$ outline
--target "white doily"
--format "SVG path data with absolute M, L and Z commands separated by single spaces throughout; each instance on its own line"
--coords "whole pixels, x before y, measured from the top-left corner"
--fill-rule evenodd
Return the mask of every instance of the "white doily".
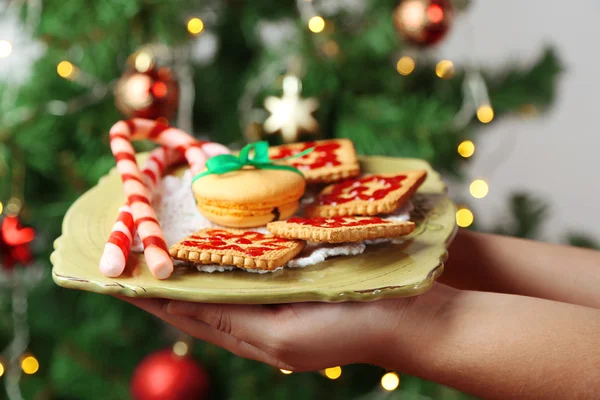
M 191 188 L 192 173 L 187 169 L 182 178 L 167 175 L 158 187 L 152 203 L 155 210 L 166 241 L 169 247 L 197 231 L 207 228 L 221 228 L 221 226 L 212 223 L 198 212 Z M 379 239 L 375 240 L 353 243 L 332 244 L 308 242 L 304 250 L 285 266 L 292 268 L 301 268 L 319 263 L 331 257 L 346 255 L 357 255 L 363 253 L 367 245 L 393 241 L 398 243 L 399 239 Z M 410 213 L 413 209 L 413 205 L 409 202 L 393 214 L 380 216 L 383 218 L 394 221 L 406 221 L 410 219 Z M 198 270 L 204 272 L 222 272 L 237 269 L 233 266 L 211 265 L 196 265 Z M 140 253 L 144 250 L 137 233 L 132 246 L 132 251 Z M 250 229 L 265 234 L 269 233 L 265 227 Z M 251 270 L 245 271 L 257 273 L 266 273 L 275 271 Z M 190 265 L 187 263 L 177 262 L 177 264 Z

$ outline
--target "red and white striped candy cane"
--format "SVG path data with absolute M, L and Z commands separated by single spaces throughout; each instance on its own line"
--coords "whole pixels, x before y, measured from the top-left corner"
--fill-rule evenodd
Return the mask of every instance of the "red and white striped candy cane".
M 135 227 L 132 214 L 129 206 L 125 205 L 119 209 L 119 214 L 117 220 L 113 226 L 111 233 L 105 247 L 99 263 L 100 271 L 105 275 L 109 277 L 116 277 L 122 274 L 125 268 L 135 233 Z
M 114 138 L 125 138 L 129 140 L 134 140 L 147 139 L 162 145 L 179 150 L 185 157 L 190 167 L 193 176 L 204 169 L 207 158 L 208 149 L 217 154 L 222 154 L 227 149 L 221 145 L 198 140 L 184 131 L 152 120 L 140 119 L 133 119 L 126 121 L 121 121 L 114 125 L 110 132 L 111 141 Z
M 136 163 L 135 152 L 131 143 L 132 140 L 149 139 L 167 147 L 175 149 L 184 155 L 194 175 L 204 168 L 207 157 L 229 152 L 226 147 L 215 143 L 202 142 L 183 131 L 151 120 L 134 119 L 125 121 L 119 121 L 110 129 L 110 146 L 117 163 L 117 169 L 121 176 L 127 201 L 132 213 L 135 225 L 143 245 L 147 265 L 154 276 L 159 279 L 167 279 L 173 271 L 173 263 L 168 251 L 166 243 L 154 211 L 150 204 L 150 193 L 142 181 L 142 177 Z
M 110 277 L 119 277 L 124 271 L 136 231 L 134 222 L 130 207 L 126 204 L 119 209 L 119 215 L 113 227 L 99 263 L 100 269 L 103 274 Z M 148 189 L 151 197 L 153 195 L 155 187 L 159 184 L 167 168 L 183 161 L 183 157 L 181 153 L 175 150 L 165 147 L 161 147 L 153 150 L 143 166 L 141 171 L 144 183 Z

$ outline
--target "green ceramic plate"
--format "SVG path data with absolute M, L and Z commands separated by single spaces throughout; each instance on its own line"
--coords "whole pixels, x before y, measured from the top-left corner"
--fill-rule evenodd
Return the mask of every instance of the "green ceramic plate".
M 135 253 L 130 257 L 126 275 L 116 279 L 106 277 L 98 270 L 98 263 L 106 241 L 124 198 L 118 174 L 113 170 L 94 187 L 78 199 L 69 210 L 63 222 L 63 235 L 55 241 L 55 250 L 51 257 L 54 282 L 63 287 L 100 293 L 138 297 L 155 297 L 203 302 L 259 304 L 316 301 L 331 302 L 354 301 L 369 301 L 391 297 L 414 296 L 427 291 L 442 272 L 448 245 L 456 232 L 455 207 L 445 194 L 446 188 L 439 175 L 423 160 L 380 157 L 360 157 L 363 172 L 375 173 L 396 172 L 412 169 L 426 169 L 430 174 L 413 199 L 415 207 L 412 218 L 417 224 L 417 230 L 401 244 L 385 244 L 369 246 L 362 255 L 332 258 L 313 266 L 296 269 L 285 269 L 269 274 L 254 274 L 239 270 L 221 273 L 202 273 L 190 268 L 177 268 L 172 277 L 163 281 L 153 278 L 146 267 L 143 257 Z M 142 162 L 148 154 L 140 154 L 137 161 Z

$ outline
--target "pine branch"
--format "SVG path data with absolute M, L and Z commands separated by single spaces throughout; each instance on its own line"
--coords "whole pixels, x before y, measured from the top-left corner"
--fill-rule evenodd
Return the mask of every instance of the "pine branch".
M 600 250 L 600 243 L 595 239 L 587 235 L 580 233 L 569 233 L 566 238 L 566 243 L 571 246 Z
M 548 205 L 540 199 L 528 194 L 522 193 L 516 193 L 511 196 L 510 201 L 510 216 L 507 222 L 501 223 L 492 231 L 499 234 L 523 238 L 532 239 L 537 237 L 544 221 L 548 215 Z
M 539 108 L 543 108 L 548 106 L 554 101 L 556 89 L 556 81 L 563 69 L 561 64 L 553 48 L 547 47 L 544 51 L 541 58 L 529 69 L 513 69 L 503 73 L 503 77 L 494 77 L 489 72 L 487 80 L 490 98 L 497 116 L 500 116 L 505 113 L 518 111 L 521 106 L 527 104 L 531 104 Z

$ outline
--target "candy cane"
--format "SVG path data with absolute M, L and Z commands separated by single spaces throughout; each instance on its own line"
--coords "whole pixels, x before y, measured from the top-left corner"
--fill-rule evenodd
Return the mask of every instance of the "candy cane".
M 223 153 L 226 148 L 215 143 L 209 143 L 204 141 L 200 141 L 182 130 L 150 120 L 140 119 L 133 119 L 126 121 L 120 121 L 113 126 L 110 132 L 110 136 L 111 140 L 119 138 L 130 140 L 148 139 L 165 146 L 176 149 L 184 155 L 190 166 L 191 171 L 193 175 L 204 169 L 207 156 L 204 151 L 209 152 L 208 149 L 216 150 L 214 155 Z
M 136 231 L 130 207 L 126 204 L 119 209 L 119 215 L 113 227 L 99 264 L 101 272 L 107 276 L 112 277 L 119 277 L 124 271 Z M 183 157 L 180 153 L 172 149 L 165 147 L 161 147 L 152 151 L 145 163 L 141 171 L 144 183 L 152 196 L 155 188 L 160 182 L 167 167 L 181 162 Z
M 173 271 L 173 263 L 155 213 L 150 204 L 150 192 L 142 180 L 142 176 L 137 166 L 132 140 L 147 139 L 152 140 L 162 145 L 175 149 L 184 155 L 190 166 L 192 173 L 196 174 L 203 169 L 208 156 L 229 152 L 227 148 L 221 145 L 214 143 L 201 142 L 185 132 L 154 121 L 141 119 L 135 119 L 126 121 L 119 121 L 110 129 L 110 144 L 111 150 L 117 162 L 117 169 L 123 181 L 124 190 L 133 219 L 144 248 L 144 253 L 147 265 L 154 276 L 159 279 L 167 279 Z

